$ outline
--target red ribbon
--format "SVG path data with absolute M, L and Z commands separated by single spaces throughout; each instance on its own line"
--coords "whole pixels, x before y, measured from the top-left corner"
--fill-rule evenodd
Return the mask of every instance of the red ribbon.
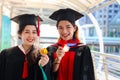
M 39 37 L 40 35 L 40 18 L 38 16 L 38 31 L 37 32 Z
M 28 77 L 28 61 L 26 59 L 24 62 L 23 71 L 22 78 L 24 79 Z
M 68 43 L 66 41 L 61 39 L 61 40 L 58 41 L 58 45 L 59 43 L 62 48 Z

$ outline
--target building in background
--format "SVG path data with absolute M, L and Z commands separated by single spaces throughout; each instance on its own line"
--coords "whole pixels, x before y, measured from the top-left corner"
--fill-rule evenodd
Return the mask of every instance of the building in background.
M 117 2 L 113 2 L 115 3 L 109 5 L 94 12 L 93 14 L 96 19 L 97 20 L 101 30 L 103 34 L 104 50 L 107 53 L 115 54 L 120 55 L 120 6 Z M 83 30 L 84 30 L 84 32 L 86 39 L 86 43 L 90 45 L 91 47 L 92 45 L 93 50 L 95 50 L 99 51 L 99 45 L 96 31 L 94 26 L 90 24 L 92 24 L 92 23 L 88 16 L 86 16 L 81 19 L 79 21 Z M 101 5 L 104 3 L 99 4 Z M 93 47 L 94 45 L 94 49 Z M 87 26 L 84 26 L 85 25 Z

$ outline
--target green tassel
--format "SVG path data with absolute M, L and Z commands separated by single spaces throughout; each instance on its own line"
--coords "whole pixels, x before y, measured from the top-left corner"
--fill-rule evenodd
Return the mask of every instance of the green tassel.
M 40 68 L 42 72 L 43 76 L 43 80 L 48 80 L 46 75 L 41 65 Z

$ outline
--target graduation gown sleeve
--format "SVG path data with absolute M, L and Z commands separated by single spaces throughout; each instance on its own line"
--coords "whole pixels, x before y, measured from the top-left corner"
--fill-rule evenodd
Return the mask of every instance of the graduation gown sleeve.
M 76 51 L 75 59 L 74 66 L 74 75 L 73 80 L 95 80 L 94 71 L 93 63 L 91 53 L 89 47 L 85 45 L 81 46 L 80 45 Z
M 5 63 L 4 65 L 5 61 L 5 53 L 4 55 L 5 51 L 5 50 L 1 52 L 0 55 L 0 80 L 5 80 L 3 79 L 4 77 L 4 73 Z

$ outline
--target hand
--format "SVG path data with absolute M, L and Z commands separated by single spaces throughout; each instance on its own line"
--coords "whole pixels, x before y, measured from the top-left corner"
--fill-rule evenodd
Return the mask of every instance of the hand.
M 59 60 L 61 60 L 65 53 L 64 49 L 60 46 L 59 46 L 56 52 L 57 58 Z
M 44 54 L 40 54 L 42 55 L 40 60 L 39 60 L 38 64 L 43 67 L 44 66 L 48 63 L 49 59 L 48 55 Z

